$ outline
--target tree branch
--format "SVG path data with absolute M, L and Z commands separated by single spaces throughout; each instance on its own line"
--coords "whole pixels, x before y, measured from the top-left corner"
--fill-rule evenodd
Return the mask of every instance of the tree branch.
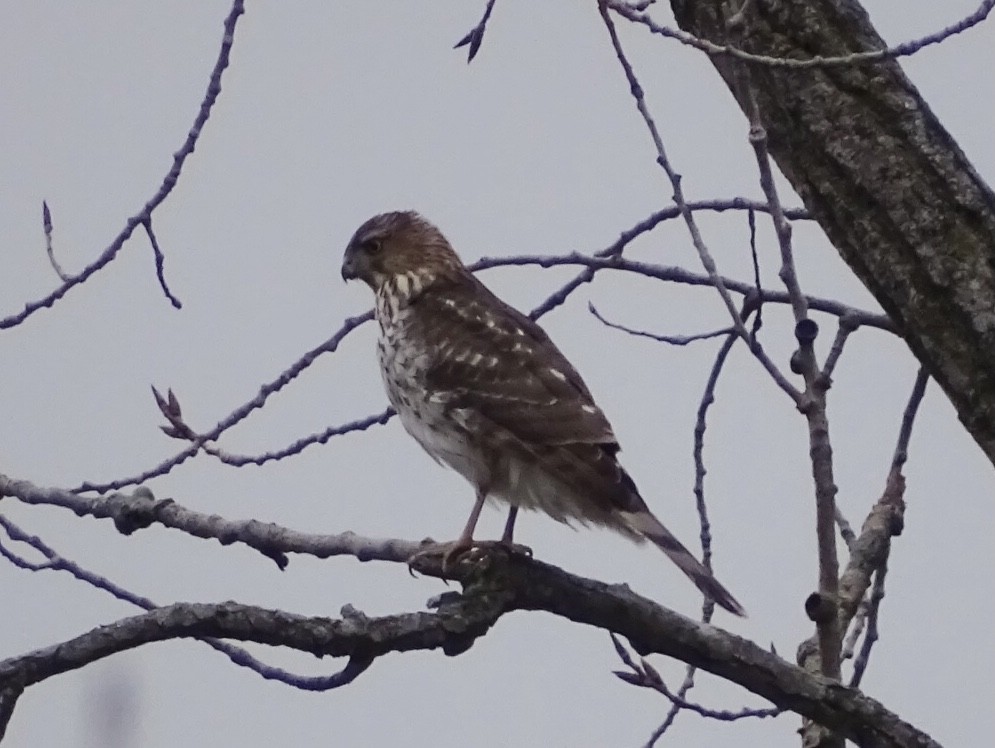
M 12 328 L 40 309 L 52 306 L 74 287 L 81 284 L 113 260 L 138 226 L 151 226 L 151 216 L 173 190 L 179 178 L 186 160 L 193 152 L 200 135 L 220 94 L 222 76 L 229 64 L 230 54 L 234 41 L 234 33 L 238 19 L 244 12 L 244 0 L 235 0 L 224 22 L 224 32 L 218 56 L 210 77 L 207 89 L 196 116 L 183 144 L 173 157 L 173 163 L 154 195 L 147 201 L 139 212 L 127 219 L 124 227 L 100 256 L 78 273 L 63 279 L 63 284 L 43 298 L 27 303 L 21 312 L 0 319 L 0 330 Z M 50 238 L 50 231 L 46 230 L 46 238 Z
M 112 520 L 119 531 L 126 535 L 154 524 L 182 531 L 195 537 L 218 540 L 222 545 L 242 543 L 271 559 L 282 569 L 289 563 L 287 553 L 301 553 L 323 558 L 339 555 L 350 555 L 361 561 L 378 560 L 404 562 L 423 547 L 420 543 L 395 539 L 375 539 L 362 537 L 350 532 L 333 535 L 308 534 L 277 525 L 256 520 L 231 520 L 190 510 L 169 499 L 157 500 L 149 489 L 142 487 L 135 490 L 133 494 L 116 493 L 100 497 L 84 496 L 58 488 L 41 488 L 27 481 L 15 480 L 0 474 L 0 497 L 11 496 L 27 504 L 59 506 L 70 510 L 78 515 Z
M 872 64 L 815 65 L 803 68 L 760 64 L 751 66 L 751 79 L 774 160 L 847 263 L 895 321 L 912 350 L 950 397 L 963 424 L 995 464 L 995 329 L 991 312 L 995 289 L 995 197 L 894 60 L 884 59 Z M 751 53 L 790 60 L 848 56 L 887 49 L 857 0 L 815 3 L 790 0 L 776 3 L 754 3 L 744 22 Z M 678 23 L 686 32 L 721 45 L 728 39 L 729 4 L 721 0 L 670 0 Z M 749 106 L 736 84 L 737 61 L 727 56 L 711 56 L 711 60 L 745 112 Z M 985 15 L 994 3 L 984 2 L 980 11 Z
M 739 637 L 684 617 L 632 592 L 624 585 L 611 585 L 577 576 L 523 556 L 497 553 L 475 563 L 462 561 L 450 573 L 464 584 L 464 595 L 447 595 L 436 613 L 421 612 L 373 618 L 353 614 L 342 620 L 302 616 L 229 602 L 215 605 L 180 603 L 101 627 L 66 642 L 0 662 L 0 693 L 7 693 L 145 643 L 185 637 L 217 637 L 289 647 L 320 656 L 345 656 L 361 663 L 387 653 L 439 648 L 451 656 L 465 651 L 505 613 L 515 610 L 540 610 L 624 636 L 642 656 L 656 653 L 678 658 L 741 685 L 781 708 L 789 709 L 824 724 L 862 746 L 939 748 L 935 741 L 857 690 L 814 676 Z M 427 556 L 420 559 L 416 567 L 426 574 L 441 575 L 441 558 Z

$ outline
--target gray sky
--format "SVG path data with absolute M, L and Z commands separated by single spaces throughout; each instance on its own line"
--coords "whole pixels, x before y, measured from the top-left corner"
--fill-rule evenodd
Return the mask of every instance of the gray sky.
M 158 290 L 149 243 L 139 231 L 112 264 L 55 306 L 0 334 L 0 473 L 61 487 L 133 474 L 163 460 L 180 446 L 160 433 L 149 384 L 175 389 L 193 428 L 208 428 L 372 301 L 366 288 L 343 285 L 337 272 L 346 241 L 362 220 L 385 209 L 416 208 L 440 226 L 467 261 L 486 255 L 595 252 L 669 200 L 670 193 L 593 3 L 499 1 L 477 60 L 450 48 L 477 21 L 484 3 L 395 2 L 248 3 L 218 105 L 176 189 L 154 216 L 169 283 L 185 306 L 175 311 Z M 314 695 L 263 680 L 193 641 L 145 647 L 31 688 L 20 701 L 7 735 L 11 746 L 67 746 L 117 746 L 412 745 L 641 746 L 669 706 L 661 698 L 621 683 L 608 636 L 545 615 L 508 615 L 466 654 L 452 660 L 437 652 L 386 656 L 347 689 Z M 53 209 L 57 258 L 71 272 L 89 263 L 154 192 L 193 120 L 218 49 L 227 2 L 0 2 L 0 226 L 0 318 L 58 284 L 43 250 L 41 200 Z M 893 546 L 877 645 L 863 685 L 867 692 L 947 745 L 979 745 L 994 731 L 993 696 L 993 472 L 935 385 L 930 386 L 912 439 L 906 530 Z M 804 422 L 744 350 L 736 350 L 721 382 L 707 433 L 708 491 L 718 575 L 751 612 L 746 622 L 719 613 L 718 624 L 788 656 L 810 631 L 801 603 L 816 583 L 814 512 Z M 675 349 L 605 329 L 585 311 L 589 299 L 610 319 L 663 333 L 692 333 L 727 323 L 716 293 L 605 273 L 542 323 L 581 372 L 616 428 L 626 463 L 654 511 L 690 545 L 697 537 L 691 456 L 693 419 L 717 342 Z M 157 496 L 234 518 L 254 517 L 313 532 L 447 539 L 461 529 L 473 495 L 459 477 L 435 466 L 393 421 L 264 468 L 231 469 L 202 457 L 149 484 Z M 294 558 L 284 574 L 257 554 L 155 528 L 122 538 L 109 524 L 4 500 L 2 511 L 79 563 L 159 602 L 234 600 L 333 617 L 348 602 L 371 615 L 416 610 L 444 588 L 437 580 L 411 580 L 403 566 Z M 760 196 L 745 120 L 702 55 L 619 24 L 688 199 Z M 880 493 L 916 364 L 900 340 L 862 329 L 844 352 L 829 402 L 840 506 L 856 525 Z M 224 449 L 255 454 L 384 407 L 368 324 L 224 438 Z M 902 62 L 927 101 L 989 183 L 995 174 L 990 75 L 995 59 L 990 23 Z M 62 640 L 137 611 L 62 574 L 24 572 L 0 562 L 0 659 Z M 658 553 L 605 532 L 572 530 L 529 514 L 519 521 L 519 536 L 540 558 L 580 574 L 621 583 L 691 616 L 700 608 L 695 589 Z M 877 308 L 814 226 L 795 225 L 795 247 L 805 291 Z M 685 713 L 672 730 L 671 745 L 795 745 L 797 718 L 718 724 Z M 974 0 L 866 2 L 878 30 L 892 43 L 929 33 L 972 11 Z M 746 217 L 726 215 L 702 219 L 705 238 L 724 273 L 749 279 Z M 499 294 L 526 311 L 573 274 L 570 270 L 506 269 L 482 276 Z M 632 258 L 699 268 L 684 229 L 673 222 L 632 245 Z M 763 703 L 739 689 L 702 674 L 692 697 L 715 709 Z M 784 364 L 792 343 L 787 309 L 767 309 L 764 343 Z M 319 675 L 339 667 L 304 655 L 251 648 L 275 664 Z M 761 219 L 761 257 L 767 284 L 776 285 L 776 244 Z M 480 525 L 482 536 L 498 536 L 504 516 L 488 509 Z M 684 666 L 658 658 L 654 662 L 676 687 Z M 103 728 L 107 703 L 123 705 L 123 724 Z M 821 317 L 823 354 L 835 325 Z

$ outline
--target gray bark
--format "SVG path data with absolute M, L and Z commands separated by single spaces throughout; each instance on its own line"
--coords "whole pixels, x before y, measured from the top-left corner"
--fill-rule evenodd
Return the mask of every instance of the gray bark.
M 745 112 L 744 77 L 754 91 L 773 158 L 844 259 L 896 323 L 913 352 L 946 392 L 967 430 L 995 464 L 995 197 L 894 60 L 798 68 L 741 62 L 724 54 L 711 59 Z M 670 1 L 680 27 L 699 37 L 765 56 L 807 60 L 886 48 L 862 7 L 854 0 L 755 0 L 743 16 L 746 25 L 732 32 L 726 26 L 731 4 L 720 0 Z

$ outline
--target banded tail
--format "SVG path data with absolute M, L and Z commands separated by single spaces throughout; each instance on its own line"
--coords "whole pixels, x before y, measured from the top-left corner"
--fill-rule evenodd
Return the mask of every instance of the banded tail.
M 746 617 L 745 609 L 722 584 L 718 582 L 709 570 L 653 515 L 647 509 L 639 512 L 623 512 L 626 521 L 635 531 L 658 547 L 681 569 L 703 594 L 728 611 L 742 617 Z

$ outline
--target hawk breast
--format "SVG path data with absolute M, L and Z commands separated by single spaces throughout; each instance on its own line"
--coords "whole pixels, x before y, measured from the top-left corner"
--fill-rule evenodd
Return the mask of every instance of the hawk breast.
M 384 296 L 377 305 L 381 330 L 380 362 L 388 395 L 406 429 L 432 457 L 458 471 L 477 488 L 519 506 L 543 510 L 560 521 L 578 520 L 616 526 L 612 511 L 642 504 L 635 486 L 614 457 L 619 449 L 608 421 L 593 400 L 583 380 L 537 324 L 502 302 L 469 274 L 464 279 L 433 284 L 409 297 Z M 387 283 L 382 291 L 390 293 L 392 285 Z

